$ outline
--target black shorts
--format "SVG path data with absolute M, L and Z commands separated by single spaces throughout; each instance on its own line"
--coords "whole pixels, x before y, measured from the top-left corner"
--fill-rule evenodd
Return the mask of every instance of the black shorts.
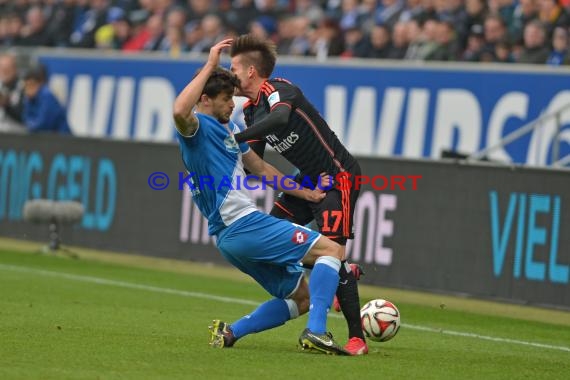
M 359 193 L 360 192 L 352 187 L 347 186 L 338 188 L 334 187 L 327 192 L 326 196 L 321 202 L 317 203 L 310 202 L 284 193 L 279 194 L 272 210 L 270 214 L 276 217 L 289 220 L 300 225 L 306 225 L 315 220 L 318 230 L 321 234 L 342 245 L 346 244 L 347 239 L 354 239 L 353 222 L 353 218 L 355 206 Z M 360 168 L 357 163 L 351 169 L 349 173 L 353 176 L 360 175 Z

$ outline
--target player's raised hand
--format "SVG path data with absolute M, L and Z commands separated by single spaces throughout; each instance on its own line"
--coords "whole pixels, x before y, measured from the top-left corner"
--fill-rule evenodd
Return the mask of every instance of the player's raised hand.
M 215 67 L 219 66 L 220 58 L 223 49 L 231 46 L 233 40 L 232 38 L 228 38 L 221 41 L 215 44 L 215 45 L 211 47 L 207 63 Z

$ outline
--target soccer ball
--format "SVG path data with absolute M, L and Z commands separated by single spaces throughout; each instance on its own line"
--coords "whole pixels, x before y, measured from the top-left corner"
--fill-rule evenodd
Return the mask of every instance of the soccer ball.
M 400 327 L 400 313 L 396 306 L 392 303 L 383 299 L 377 299 L 367 302 L 361 309 L 361 322 L 363 331 L 367 339 L 379 342 L 385 342 L 393 338 L 397 333 Z

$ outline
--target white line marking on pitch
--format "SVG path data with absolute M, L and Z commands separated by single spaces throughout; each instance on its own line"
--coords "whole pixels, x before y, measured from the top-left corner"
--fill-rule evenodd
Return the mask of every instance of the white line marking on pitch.
M 218 296 L 205 293 L 195 292 L 166 288 L 107 279 L 97 277 L 78 275 L 61 272 L 50 271 L 19 266 L 0 264 L 0 269 L 10 271 L 29 273 L 71 280 L 75 281 L 127 288 L 188 297 L 200 298 L 224 302 L 256 306 L 261 303 L 249 300 Z M 402 324 L 403 327 L 414 330 L 445 334 L 448 335 L 473 338 L 498 342 L 515 344 L 570 352 L 570 347 L 560 346 L 517 340 L 506 338 L 493 337 L 471 333 L 440 329 L 416 325 L 406 324 Z M 336 318 L 343 318 L 342 316 L 334 314 L 329 315 Z

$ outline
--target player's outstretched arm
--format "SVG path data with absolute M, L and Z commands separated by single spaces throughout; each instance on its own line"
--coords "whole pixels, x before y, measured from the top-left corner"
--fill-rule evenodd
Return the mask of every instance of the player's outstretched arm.
M 210 50 L 208 60 L 200 71 L 186 86 L 180 93 L 175 100 L 173 107 L 173 115 L 176 127 L 183 136 L 192 136 L 198 128 L 198 121 L 193 113 L 193 109 L 199 100 L 205 85 L 209 77 L 219 64 L 222 50 L 231 46 L 232 39 L 226 39 L 213 46 Z
M 248 152 L 243 155 L 243 163 L 247 170 L 256 175 L 267 180 L 267 184 L 275 184 L 279 190 L 291 195 L 313 202 L 319 202 L 327 195 L 318 187 L 312 190 L 305 187 L 301 188 L 301 186 L 292 179 L 287 177 L 273 166 L 260 158 L 251 148 Z
M 291 111 L 290 106 L 284 103 L 278 105 L 261 121 L 256 123 L 239 133 L 235 134 L 235 138 L 238 143 L 256 139 L 261 139 L 268 135 L 276 132 L 287 125 Z

